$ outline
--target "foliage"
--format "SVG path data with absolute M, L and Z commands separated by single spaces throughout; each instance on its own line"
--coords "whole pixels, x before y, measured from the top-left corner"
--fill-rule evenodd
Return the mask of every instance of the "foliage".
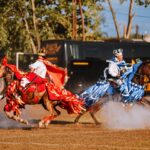
M 5 50 L 7 54 L 10 50 L 14 53 L 18 51 L 27 52 L 32 52 L 31 37 L 35 45 L 37 45 L 36 35 L 36 31 L 34 30 L 33 17 L 33 12 L 31 2 L 31 0 L 11 0 L 3 1 L 5 0 L 0 0 L 0 51 Z M 37 31 L 39 34 L 41 41 L 49 39 L 71 39 L 72 33 L 72 0 L 54 0 L 56 1 L 48 0 L 33 0 L 35 4 L 35 11 Z M 98 0 L 88 1 L 90 0 L 84 0 L 82 6 L 84 14 L 86 31 L 87 36 L 91 34 L 96 37 L 94 38 L 98 38 L 103 34 L 99 28 L 100 23 L 104 20 L 100 13 L 102 9 L 100 4 Z M 79 13 L 79 8 L 77 8 L 78 22 L 78 34 L 80 35 L 82 26 L 81 25 L 81 18 Z M 28 24 L 28 29 L 27 27 Z
M 143 6 L 143 4 L 146 8 L 147 7 L 150 5 L 150 0 L 135 0 L 135 2 L 139 5 Z

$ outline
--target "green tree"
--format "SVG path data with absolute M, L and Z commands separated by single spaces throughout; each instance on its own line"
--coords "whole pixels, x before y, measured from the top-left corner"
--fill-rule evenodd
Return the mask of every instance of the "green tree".
M 58 0 L 54 1 L 50 0 L 8 0 L 6 1 L 0 0 L 0 49 L 14 54 L 15 56 L 15 52 L 19 51 L 37 53 L 40 48 L 41 41 L 49 39 L 73 39 L 72 32 L 73 34 L 73 24 L 72 26 L 73 19 L 73 13 L 72 15 L 73 7 L 72 0 Z M 77 22 L 76 26 L 77 30 L 76 34 L 78 40 L 88 40 L 90 35 L 91 35 L 93 39 L 98 39 L 101 37 L 102 33 L 99 27 L 101 22 L 104 20 L 100 13 L 103 10 L 98 0 L 91 1 L 87 0 L 81 1 L 82 0 L 77 0 L 78 4 L 75 11 Z

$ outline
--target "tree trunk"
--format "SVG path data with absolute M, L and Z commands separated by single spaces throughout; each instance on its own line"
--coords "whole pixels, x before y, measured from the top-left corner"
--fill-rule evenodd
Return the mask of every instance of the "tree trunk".
M 80 13 L 82 22 L 82 40 L 85 41 L 85 30 L 84 21 L 84 17 L 83 13 L 81 0 L 77 1 L 79 2 Z
M 23 20 L 24 20 L 27 33 L 28 33 L 31 44 L 33 52 L 35 55 L 37 53 L 37 49 L 36 48 L 33 40 L 31 36 L 30 29 L 29 31 L 29 26 L 27 21 L 25 17 Z
M 34 29 L 36 37 L 37 45 L 37 50 L 40 50 L 40 43 L 41 45 L 40 41 L 40 37 L 38 31 L 37 26 L 36 22 L 37 23 L 35 12 L 35 0 L 31 0 L 32 7 L 33 21 Z
M 128 16 L 128 22 L 126 34 L 126 36 L 127 40 L 130 36 L 132 28 L 132 24 L 133 18 L 135 14 L 132 14 L 133 4 L 134 6 L 134 0 L 130 0 L 130 4 Z
M 27 33 L 28 36 L 30 41 L 33 52 L 35 55 L 37 52 L 37 50 L 34 42 L 31 36 L 31 34 L 27 20 L 25 15 L 22 10 L 21 12 L 20 10 L 20 13 L 22 17 L 24 23 Z M 27 15 L 27 12 L 26 13 Z
M 124 25 L 123 38 L 126 39 L 126 29 L 127 31 L 126 25 Z
M 76 11 L 76 0 L 72 0 L 73 10 L 72 8 L 72 13 L 73 25 L 72 38 L 72 39 L 76 39 L 77 37 L 77 24 Z
M 136 37 L 138 40 L 139 36 L 139 27 L 140 26 L 136 25 Z
M 116 16 L 111 3 L 110 0 L 107 0 L 107 1 L 109 5 L 110 10 L 112 14 L 113 19 L 115 26 L 117 34 L 117 38 L 120 39 L 119 29 L 117 23 Z

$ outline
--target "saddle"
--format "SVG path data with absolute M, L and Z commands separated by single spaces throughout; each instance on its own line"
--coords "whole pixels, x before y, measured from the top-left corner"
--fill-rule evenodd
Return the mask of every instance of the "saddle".
M 25 88 L 21 90 L 28 92 L 32 92 L 36 91 L 39 92 L 43 92 L 45 89 L 45 84 L 38 84 L 34 83 L 31 83 L 27 84 Z
M 45 91 L 46 89 L 45 84 L 30 83 L 28 84 L 27 84 L 25 88 L 24 88 L 20 86 L 19 89 L 19 90 L 22 94 L 21 93 L 22 97 L 22 99 L 25 103 L 29 102 L 27 103 L 34 103 L 34 104 L 38 103 L 40 99 L 39 95 L 40 93 Z
M 119 86 L 115 79 L 111 78 L 109 78 L 108 81 L 113 87 L 117 88 Z

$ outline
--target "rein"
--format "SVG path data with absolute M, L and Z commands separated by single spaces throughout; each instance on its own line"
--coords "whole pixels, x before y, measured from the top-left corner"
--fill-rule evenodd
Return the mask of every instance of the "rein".
M 142 77 L 146 76 L 140 73 L 135 73 L 135 75 Z

